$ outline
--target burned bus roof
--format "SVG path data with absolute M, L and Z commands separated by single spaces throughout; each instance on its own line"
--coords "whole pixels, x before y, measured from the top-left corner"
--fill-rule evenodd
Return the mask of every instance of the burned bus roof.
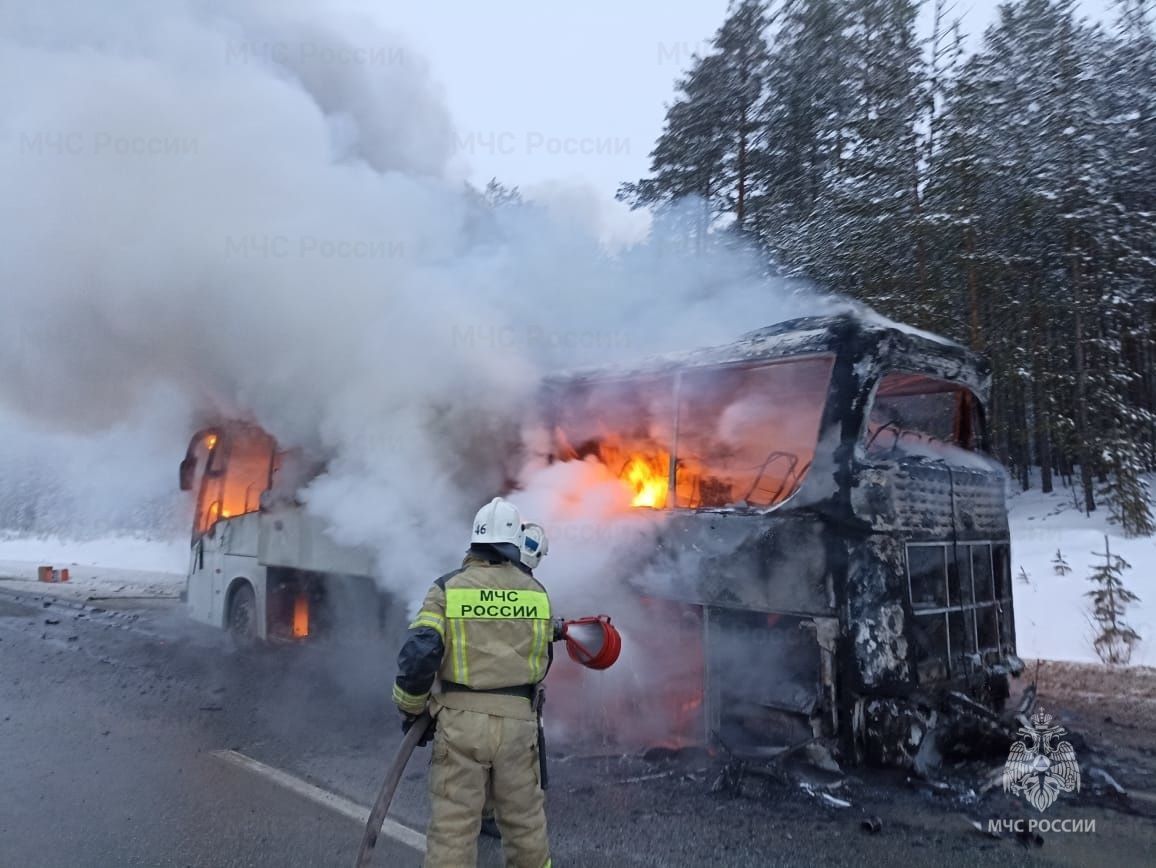
M 966 348 L 945 338 L 888 320 L 872 313 L 805 317 L 774 324 L 746 333 L 732 343 L 645 358 L 636 363 L 566 372 L 547 378 L 547 384 L 560 385 L 581 381 L 651 375 L 692 368 L 712 367 L 835 352 L 853 346 L 853 352 L 897 366 L 921 357 L 936 360 L 949 379 L 958 380 L 985 394 L 991 372 L 985 360 Z

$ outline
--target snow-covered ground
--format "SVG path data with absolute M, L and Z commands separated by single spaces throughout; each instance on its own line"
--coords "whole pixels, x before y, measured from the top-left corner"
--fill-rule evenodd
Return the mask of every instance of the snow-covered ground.
M 188 542 L 179 540 L 156 540 L 133 536 L 117 536 L 81 541 L 71 541 L 53 537 L 0 537 L 0 579 L 12 581 L 5 584 L 36 581 L 38 565 L 70 569 L 70 582 L 66 585 L 41 585 L 40 589 L 61 595 L 83 597 L 104 594 L 115 595 L 176 596 L 183 587 L 188 559 Z
M 1035 490 L 1014 494 L 1010 501 L 1013 582 L 1018 650 L 1024 660 L 1044 659 L 1099 662 L 1091 643 L 1096 633 L 1090 621 L 1090 600 L 1084 595 L 1094 587 L 1088 580 L 1094 564 L 1104 562 L 1092 553 L 1103 553 L 1106 533 L 1112 553 L 1121 555 L 1132 567 L 1124 573 L 1123 584 L 1142 599 L 1128 609 L 1126 619 L 1145 641 L 1136 647 L 1131 663 L 1156 666 L 1156 537 L 1124 539 L 1118 527 L 1109 523 L 1106 507 L 1088 516 L 1077 510 L 1070 489 L 1061 488 L 1049 496 Z M 1072 571 L 1065 576 L 1057 575 L 1052 563 L 1059 549 Z M 1028 583 L 1022 581 L 1021 568 L 1027 573 Z
M 69 541 L 54 537 L 5 537 L 0 534 L 0 561 L 11 561 L 62 566 L 78 565 L 183 574 L 187 566 L 188 556 L 188 540 L 160 540 L 131 536 L 117 536 L 81 541 Z

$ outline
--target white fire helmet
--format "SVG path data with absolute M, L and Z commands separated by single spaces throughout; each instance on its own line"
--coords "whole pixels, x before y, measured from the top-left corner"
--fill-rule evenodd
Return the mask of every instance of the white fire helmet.
M 492 545 L 511 544 L 520 552 L 522 544 L 522 521 L 518 509 L 511 503 L 500 497 L 496 497 L 477 512 L 474 521 L 471 543 L 483 543 Z
M 523 540 L 521 548 L 521 563 L 531 570 L 536 569 L 541 560 L 548 552 L 548 539 L 545 531 L 540 525 L 533 523 L 528 523 L 523 526 Z

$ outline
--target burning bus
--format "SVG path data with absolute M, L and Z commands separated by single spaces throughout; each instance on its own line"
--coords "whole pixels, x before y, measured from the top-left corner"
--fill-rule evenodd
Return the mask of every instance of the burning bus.
M 597 461 L 629 487 L 634 508 L 665 511 L 655 543 L 631 565 L 629 582 L 660 618 L 681 624 L 679 639 L 663 647 L 694 660 L 678 676 L 643 686 L 645 707 L 666 709 L 668 720 L 691 718 L 692 738 L 750 757 L 824 737 L 854 761 L 908 766 L 937 747 L 928 732 L 946 733 L 963 717 L 993 723 L 1009 695 L 1009 680 L 1024 668 L 1016 655 L 1004 473 L 987 454 L 985 418 L 990 376 L 986 363 L 962 346 L 888 322 L 843 316 L 795 320 L 752 332 L 733 344 L 653 360 L 630 369 L 594 370 L 555 378 L 547 383 L 542 424 L 550 442 L 549 462 Z
M 630 702 L 665 711 L 656 738 L 721 746 L 735 755 L 760 755 L 816 739 L 828 740 L 852 761 L 914 765 L 959 724 L 993 728 L 1023 664 L 1016 655 L 1004 472 L 987 454 L 986 410 L 991 374 L 982 359 L 957 344 L 884 321 L 846 315 L 795 320 L 752 332 L 732 344 L 649 360 L 634 367 L 570 373 L 544 382 L 537 421 L 547 463 L 591 462 L 628 490 L 634 513 L 658 517 L 656 536 L 631 553 L 627 584 L 664 640 L 657 657 L 675 645 L 685 665 L 633 690 Z M 319 470 L 254 426 L 227 423 L 197 433 L 181 466 L 181 486 L 197 493 L 186 599 L 193 618 L 229 629 L 240 641 L 304 638 L 336 622 L 340 610 L 381 622 L 386 604 L 373 588 L 370 552 L 338 546 L 294 496 Z M 566 713 L 596 713 L 590 704 Z
M 262 641 L 299 640 L 334 629 L 379 632 L 390 607 L 373 582 L 374 559 L 369 551 L 336 544 L 320 519 L 307 513 L 295 497 L 299 489 L 321 470 L 296 451 L 279 449 L 273 438 L 259 427 L 230 421 L 199 431 L 192 437 L 180 469 L 180 488 L 195 493 L 190 559 L 184 596 L 191 618 L 227 630 L 240 646 Z

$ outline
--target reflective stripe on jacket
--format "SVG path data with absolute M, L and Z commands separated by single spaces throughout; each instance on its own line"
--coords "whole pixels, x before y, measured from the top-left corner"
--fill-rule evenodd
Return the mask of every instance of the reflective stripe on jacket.
M 549 598 L 543 586 L 528 572 L 508 561 L 492 562 L 470 553 L 459 570 L 439 578 L 429 590 L 398 657 L 399 672 L 392 696 L 401 710 L 418 714 L 425 705 L 436 676 L 478 691 L 535 684 L 544 678 L 551 660 L 552 625 Z M 455 692 L 438 696 L 441 704 L 500 714 L 503 708 L 518 716 L 529 710 L 529 701 L 515 697 Z

